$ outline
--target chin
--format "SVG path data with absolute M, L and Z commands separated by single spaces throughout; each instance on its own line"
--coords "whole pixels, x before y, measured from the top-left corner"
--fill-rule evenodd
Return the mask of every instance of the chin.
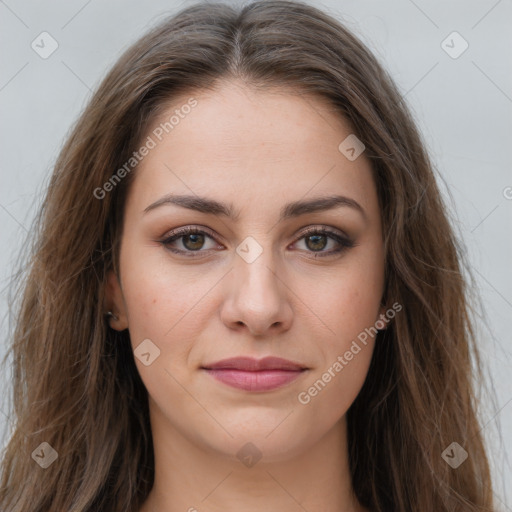
M 321 438 L 323 433 L 319 431 L 304 434 L 293 421 L 285 425 L 292 415 L 280 425 L 277 421 L 270 429 L 267 422 L 260 418 L 260 423 L 253 415 L 252 422 L 248 420 L 242 424 L 233 425 L 226 428 L 233 437 L 219 429 L 213 438 L 211 429 L 203 433 L 201 441 L 216 453 L 224 456 L 230 460 L 238 460 L 242 462 L 245 457 L 251 457 L 258 460 L 258 464 L 284 462 L 298 456 Z M 282 414 L 279 422 L 282 422 L 286 414 Z

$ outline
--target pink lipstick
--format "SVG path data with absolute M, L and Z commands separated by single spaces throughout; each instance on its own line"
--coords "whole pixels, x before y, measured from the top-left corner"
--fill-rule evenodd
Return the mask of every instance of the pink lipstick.
M 308 368 L 295 362 L 276 357 L 266 357 L 260 360 L 249 357 L 237 357 L 219 361 L 215 363 L 206 365 L 202 367 L 206 372 L 216 379 L 232 387 L 248 391 L 267 391 L 279 388 L 291 382 L 300 376 Z

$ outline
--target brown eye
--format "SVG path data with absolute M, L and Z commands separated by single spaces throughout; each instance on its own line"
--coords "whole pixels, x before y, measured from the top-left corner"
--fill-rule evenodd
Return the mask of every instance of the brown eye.
M 192 251 L 201 249 L 204 244 L 205 238 L 203 234 L 191 234 L 182 236 L 183 242 L 184 247 Z
M 308 253 L 313 254 L 314 258 L 321 257 L 334 256 L 342 253 L 356 245 L 354 241 L 343 234 L 324 227 L 312 227 L 305 231 L 296 243 L 304 246 L 298 248 Z
M 215 250 L 219 249 L 219 245 L 216 245 L 214 235 L 208 230 L 189 226 L 184 228 L 178 229 L 169 234 L 166 238 L 159 241 L 163 246 L 171 252 L 185 256 L 192 257 L 201 256 L 213 249 Z
M 319 251 L 323 250 L 327 246 L 328 238 L 326 235 L 311 235 L 306 238 L 306 245 L 310 250 L 315 251 Z

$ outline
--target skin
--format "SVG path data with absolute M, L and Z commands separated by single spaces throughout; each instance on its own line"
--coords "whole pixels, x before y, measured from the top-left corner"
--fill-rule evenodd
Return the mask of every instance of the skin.
M 374 345 L 374 338 L 304 406 L 298 399 L 345 352 L 364 329 L 374 325 L 387 308 L 381 303 L 384 286 L 384 249 L 378 200 L 369 162 L 364 155 L 350 162 L 337 147 L 353 130 L 324 100 L 282 89 L 257 91 L 240 82 L 224 82 L 217 90 L 193 93 L 199 104 L 141 161 L 127 198 L 120 253 L 120 278 L 109 274 L 106 306 L 119 318 L 110 320 L 112 329 L 128 329 L 134 350 L 146 338 L 159 348 L 161 354 L 147 367 L 136 357 L 137 368 L 148 391 L 155 456 L 155 484 L 141 511 L 235 511 L 255 512 L 260 510 L 347 512 L 364 511 L 353 495 L 347 456 L 346 412 L 359 392 L 366 377 Z M 258 358 L 273 355 L 301 363 L 309 368 L 296 379 L 275 391 L 255 392 L 234 389 L 206 374 L 200 366 L 226 358 L 243 355 Z M 239 214 L 235 219 L 166 203 L 145 213 L 144 209 L 168 193 L 207 197 L 229 205 Z M 285 203 L 335 195 L 346 196 L 360 204 L 365 214 L 350 206 L 340 206 L 279 221 L 279 214 Z M 170 247 L 195 254 L 195 258 L 172 253 L 161 241 L 174 229 L 189 225 L 210 229 L 216 238 L 178 238 Z M 325 226 L 352 239 L 355 245 L 337 254 L 320 257 L 339 246 L 333 238 L 303 236 L 304 228 Z M 249 264 L 235 250 L 250 235 L 263 249 L 259 257 Z M 235 454 L 250 441 L 263 457 L 252 467 L 245 466 Z M 174 100 L 156 126 L 187 101 L 191 94 Z

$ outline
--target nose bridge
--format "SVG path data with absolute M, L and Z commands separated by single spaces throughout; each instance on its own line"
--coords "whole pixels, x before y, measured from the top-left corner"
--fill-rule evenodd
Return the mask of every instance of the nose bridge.
M 254 334 L 264 334 L 269 328 L 287 327 L 291 320 L 291 310 L 286 289 L 278 275 L 278 270 L 280 266 L 279 257 L 271 247 L 270 236 L 260 243 L 249 237 L 237 247 L 230 289 L 223 311 L 223 320 L 233 326 L 243 324 Z
M 261 244 L 253 239 L 241 243 L 237 250 L 237 256 L 234 270 L 235 288 L 240 298 L 244 298 L 248 305 L 252 307 L 261 309 L 265 307 L 275 306 L 280 299 L 281 287 L 277 278 L 275 269 L 278 264 L 276 257 L 268 239 L 265 245 Z

